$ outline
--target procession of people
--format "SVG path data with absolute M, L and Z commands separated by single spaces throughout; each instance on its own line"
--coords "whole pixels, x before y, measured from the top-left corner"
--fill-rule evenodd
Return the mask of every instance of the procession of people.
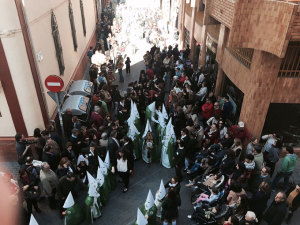
M 68 140 L 63 140 L 53 124 L 49 124 L 43 132 L 36 128 L 34 141 L 30 142 L 20 133 L 16 134 L 16 145 L 20 167 L 19 176 L 19 189 L 27 205 L 27 220 L 36 221 L 32 214 L 32 205 L 36 213 L 40 213 L 39 200 L 42 193 L 46 198 L 51 209 L 56 209 L 66 225 L 92 224 L 101 217 L 103 207 L 108 204 L 111 193 L 117 186 L 119 180 L 123 194 L 130 191 L 130 179 L 134 174 L 135 162 L 142 159 L 145 163 L 145 172 L 154 162 L 166 168 L 174 170 L 174 176 L 166 183 L 162 180 L 157 185 L 157 190 L 149 190 L 144 204 L 137 207 L 137 216 L 134 223 L 138 225 L 154 224 L 175 225 L 180 212 L 181 200 L 180 192 L 181 186 L 191 189 L 193 209 L 189 218 L 200 224 L 257 224 L 264 219 L 269 225 L 281 224 L 287 211 L 290 218 L 299 204 L 299 186 L 289 187 L 289 180 L 295 168 L 297 157 L 292 147 L 288 147 L 280 169 L 271 181 L 272 176 L 283 150 L 282 145 L 282 138 L 275 134 L 264 136 L 265 145 L 258 143 L 257 138 L 251 137 L 244 122 L 239 120 L 237 124 L 230 120 L 233 108 L 228 96 L 215 96 L 211 79 L 214 69 L 204 65 L 197 67 L 190 61 L 190 48 L 178 49 L 178 34 L 168 24 L 159 9 L 139 8 L 125 4 L 121 4 L 114 8 L 108 4 L 103 12 L 96 46 L 91 48 L 87 55 L 91 62 L 89 74 L 94 86 L 94 94 L 91 98 L 91 114 L 88 121 L 81 121 L 69 108 L 63 116 L 64 128 Z M 137 76 L 137 80 L 128 84 L 126 91 L 119 90 L 118 85 L 127 81 L 122 72 L 126 65 L 126 74 L 133 76 L 134 71 L 130 70 L 131 59 L 135 57 L 136 52 L 142 50 L 141 45 L 146 49 L 141 59 L 145 64 Z M 278 191 L 271 206 L 266 205 L 271 195 L 271 190 Z M 277 186 L 282 177 L 285 181 L 283 187 Z M 289 203 L 289 208 L 285 203 L 287 199 Z M 33 144 L 35 149 L 29 149 Z

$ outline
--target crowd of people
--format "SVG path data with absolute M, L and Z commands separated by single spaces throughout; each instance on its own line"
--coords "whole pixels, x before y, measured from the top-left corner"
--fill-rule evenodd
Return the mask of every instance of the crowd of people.
M 177 44 L 167 46 L 164 33 L 169 33 L 168 28 L 160 23 L 158 12 L 140 11 L 127 19 L 128 11 L 135 10 L 122 4 L 116 11 L 116 16 L 111 8 L 107 7 L 103 17 L 97 46 L 89 51 L 88 55 L 91 60 L 90 78 L 94 85 L 94 94 L 91 98 L 91 115 L 87 122 L 81 121 L 69 108 L 63 116 L 66 140 L 62 140 L 52 123 L 45 130 L 35 129 L 33 142 L 28 140 L 20 133 L 16 134 L 16 148 L 20 167 L 19 187 L 27 206 L 27 213 L 32 214 L 32 205 L 37 213 L 41 212 L 37 203 L 42 193 L 47 198 L 51 209 L 58 209 L 60 214 L 69 218 L 65 224 L 80 224 L 84 216 L 86 224 L 101 216 L 101 208 L 107 204 L 110 192 L 116 187 L 116 173 L 123 183 L 122 190 L 125 194 L 130 188 L 129 180 L 133 173 L 135 161 L 141 158 L 149 165 L 154 162 L 160 162 L 166 168 L 174 167 L 174 177 L 164 185 L 161 185 L 154 199 L 150 190 L 142 211 L 138 210 L 136 224 L 157 224 L 158 218 L 166 225 L 170 223 L 175 225 L 181 200 L 180 194 L 181 184 L 188 181 L 184 188 L 191 188 L 194 211 L 188 217 L 200 224 L 231 224 L 236 225 L 257 224 L 264 219 L 269 225 L 280 225 L 289 211 L 289 219 L 300 204 L 300 185 L 290 187 L 289 180 L 295 168 L 297 157 L 292 147 L 288 146 L 279 171 L 274 175 L 275 168 L 282 154 L 282 139 L 275 134 L 261 136 L 265 144 L 259 143 L 257 138 L 251 136 L 242 120 L 233 126 L 229 120 L 233 107 L 228 96 L 215 96 L 209 79 L 210 71 L 205 67 L 194 68 L 189 59 L 190 48 L 180 51 Z M 121 93 L 114 81 L 114 68 L 119 69 L 119 82 L 125 82 L 122 74 L 124 57 L 128 57 L 135 53 L 133 41 L 137 37 L 145 40 L 153 46 L 143 56 L 145 69 L 140 71 L 138 80 L 128 84 L 127 92 Z M 279 190 L 269 207 L 268 202 L 272 195 L 272 190 Z M 130 73 L 130 62 L 126 62 L 126 72 Z M 281 178 L 284 178 L 284 185 L 277 187 Z M 35 154 L 31 153 L 33 144 Z M 83 210 L 86 214 L 80 217 Z M 137 26 L 130 26 L 133 22 Z

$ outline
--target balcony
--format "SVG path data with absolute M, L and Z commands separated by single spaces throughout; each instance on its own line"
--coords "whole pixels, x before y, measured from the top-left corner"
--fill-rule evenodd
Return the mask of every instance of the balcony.
M 212 1 L 207 1 L 206 9 L 208 10 L 208 13 L 210 16 L 226 26 L 226 27 L 231 28 L 233 23 L 234 16 L 235 0 L 210 0 Z
M 188 15 L 191 17 L 192 16 L 192 12 L 193 8 L 189 5 L 191 4 L 186 4 L 185 8 L 186 6 L 185 11 L 187 14 Z
M 300 76 L 300 42 L 290 42 L 287 49 L 285 57 L 282 60 L 282 61 L 278 76 L 280 77 L 299 78 Z
M 253 56 L 254 50 L 255 49 L 243 48 L 233 48 L 227 47 L 227 50 L 239 61 L 245 66 L 249 69 L 250 69 Z

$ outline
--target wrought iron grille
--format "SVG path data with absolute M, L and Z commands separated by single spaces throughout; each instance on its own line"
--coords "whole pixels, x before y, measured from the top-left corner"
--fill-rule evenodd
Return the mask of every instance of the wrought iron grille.
M 59 32 L 57 23 L 55 15 L 53 11 L 51 13 L 51 23 L 52 33 L 54 41 L 55 46 L 56 54 L 57 59 L 60 73 L 60 75 L 63 75 L 65 68 L 64 62 L 62 49 Z
M 85 37 L 86 35 L 86 31 L 85 16 L 84 11 L 83 2 L 84 1 L 80 0 L 80 4 L 81 14 L 82 19 L 83 33 Z
M 74 51 L 77 51 L 78 44 L 77 43 L 76 30 L 74 20 L 72 5 L 71 1 L 69 0 L 69 16 L 71 28 L 73 43 L 74 47 Z

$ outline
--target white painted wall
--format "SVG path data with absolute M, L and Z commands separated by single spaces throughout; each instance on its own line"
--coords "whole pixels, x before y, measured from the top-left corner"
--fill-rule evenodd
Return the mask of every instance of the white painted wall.
M 33 132 L 36 127 L 42 127 L 43 121 L 39 104 L 33 80 L 29 63 L 22 33 L 20 29 L 20 25 L 16 8 L 14 1 L 8 0 L 1 0 L 0 9 L 0 30 L 11 29 L 15 29 L 16 33 L 10 36 L 5 37 L 1 37 L 2 42 L 5 53 L 8 63 L 10 71 L 20 105 L 22 114 L 24 119 L 28 134 L 33 136 Z M 10 126 L 8 121 L 4 121 L 3 126 Z M 8 125 L 4 124 L 8 123 Z
M 86 55 L 85 49 L 95 29 L 96 22 L 94 0 L 84 0 L 83 2 L 85 15 L 86 29 L 86 36 L 83 35 L 83 30 L 81 18 L 80 4 L 80 0 L 72 0 L 72 5 L 78 46 L 77 51 L 74 51 L 69 15 L 68 0 L 49 0 L 45 1 L 37 0 L 24 0 L 26 13 L 30 25 L 30 29 L 36 56 L 40 50 L 43 54 L 43 60 L 37 63 L 41 76 L 41 80 L 44 81 L 47 76 L 52 74 L 59 75 L 59 69 L 54 44 L 51 27 L 51 11 L 53 10 L 56 17 L 59 30 L 61 43 L 63 51 L 63 55 L 65 67 L 65 72 L 61 77 L 64 81 L 65 87 L 69 82 L 71 77 L 83 54 Z M 46 93 L 46 100 L 49 112 L 49 116 L 51 117 L 56 107 L 55 103 Z M 46 92 L 48 91 L 44 86 L 44 82 L 42 82 L 43 87 Z
M 10 112 L 7 102 L 6 97 L 4 93 L 4 91 L 0 81 L 0 110 L 1 114 L 0 119 L 0 137 L 6 137 L 13 136 L 17 133 L 16 132 L 13 122 Z

